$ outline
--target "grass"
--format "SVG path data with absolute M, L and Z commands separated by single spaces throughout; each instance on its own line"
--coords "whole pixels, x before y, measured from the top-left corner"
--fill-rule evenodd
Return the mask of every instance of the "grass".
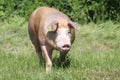
M 0 22 L 0 73 L 0 80 L 119 80 L 120 78 L 120 24 L 116 23 L 116 24 L 110 21 L 104 22 L 105 23 L 95 24 L 91 23 L 86 25 L 81 25 L 80 31 L 76 31 L 76 39 L 73 45 L 72 44 L 72 48 L 68 54 L 68 58 L 70 63 L 68 67 L 59 67 L 57 64 L 57 60 L 55 59 L 59 57 L 58 51 L 54 51 L 53 58 L 53 62 L 54 66 L 52 68 L 52 72 L 48 76 L 45 72 L 45 68 L 43 64 L 39 64 L 39 60 L 35 52 L 35 50 L 32 44 L 29 39 L 27 29 L 27 21 L 24 25 L 20 25 L 23 23 L 24 19 L 17 16 L 15 16 L 8 21 Z

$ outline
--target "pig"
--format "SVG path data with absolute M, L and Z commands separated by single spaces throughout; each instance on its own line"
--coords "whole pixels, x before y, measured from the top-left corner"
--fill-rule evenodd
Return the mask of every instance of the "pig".
M 34 11 L 33 12 L 30 16 L 28 24 L 28 31 L 30 39 L 35 48 L 36 52 L 41 60 L 44 58 L 45 59 L 46 69 L 46 73 L 49 73 L 51 71 L 52 63 L 52 54 L 53 50 L 57 50 L 60 51 L 60 61 L 63 62 L 65 61 L 65 57 L 69 50 L 70 50 L 71 46 L 75 39 L 75 30 L 80 28 L 75 24 L 68 16 L 56 9 L 44 6 L 45 7 L 40 7 L 38 8 Z

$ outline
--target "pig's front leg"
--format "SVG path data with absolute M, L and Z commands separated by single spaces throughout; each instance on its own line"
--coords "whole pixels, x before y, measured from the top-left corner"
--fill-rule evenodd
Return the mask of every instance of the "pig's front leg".
M 43 45 L 41 47 L 43 54 L 44 57 L 46 62 L 46 73 L 49 73 L 51 71 L 52 63 L 52 52 L 53 50 L 48 47 L 49 46 Z
M 60 52 L 60 61 L 63 62 L 65 61 L 65 59 L 67 52 L 63 53 L 64 52 Z

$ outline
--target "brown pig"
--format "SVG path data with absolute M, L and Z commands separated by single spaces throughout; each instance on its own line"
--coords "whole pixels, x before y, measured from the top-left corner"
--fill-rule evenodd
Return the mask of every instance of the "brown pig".
M 60 51 L 60 59 L 62 63 L 65 59 L 66 54 L 70 49 L 73 42 L 75 38 L 75 29 L 76 29 L 80 28 L 73 22 L 71 20 L 68 16 L 61 12 L 53 8 L 47 7 L 40 7 L 36 9 L 31 15 L 29 21 L 28 30 L 31 41 L 33 44 L 40 59 L 42 59 L 42 55 L 45 59 L 46 63 L 46 73 L 47 73 L 51 70 L 52 64 L 52 53 L 55 48 L 57 50 Z

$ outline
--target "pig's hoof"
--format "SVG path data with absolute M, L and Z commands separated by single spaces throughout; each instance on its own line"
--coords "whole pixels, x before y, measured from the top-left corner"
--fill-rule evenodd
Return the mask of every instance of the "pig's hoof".
M 46 67 L 46 72 L 48 75 L 51 71 L 52 64 L 47 64 Z

